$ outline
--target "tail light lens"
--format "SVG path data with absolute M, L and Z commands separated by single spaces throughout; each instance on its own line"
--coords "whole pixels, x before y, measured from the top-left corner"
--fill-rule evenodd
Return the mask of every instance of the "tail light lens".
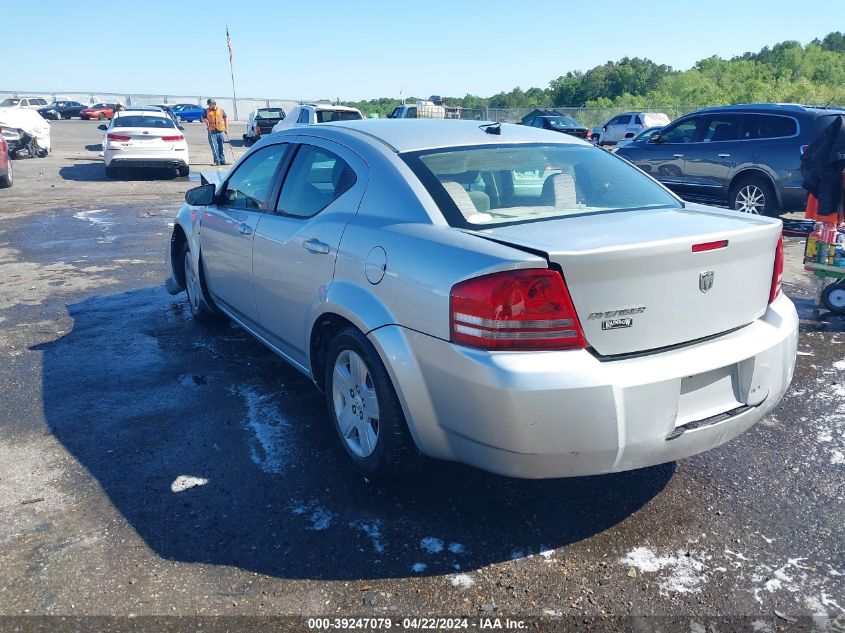
M 781 286 L 784 262 L 783 249 L 783 238 L 781 234 L 778 240 L 775 256 L 772 280 L 769 299 L 770 304 L 776 300 L 781 295 Z
M 111 133 L 107 134 L 107 140 L 118 141 L 130 141 L 131 137 L 130 136 Z
M 184 136 L 182 135 L 175 135 L 173 136 L 165 136 L 161 137 L 163 141 L 172 142 L 180 141 L 184 140 Z
M 809 147 L 809 145 L 803 145 L 801 146 L 800 147 L 800 154 L 803 155 L 806 153 Z
M 531 269 L 496 273 L 461 282 L 452 288 L 450 299 L 451 340 L 458 344 L 489 350 L 558 350 L 581 349 L 585 347 L 584 336 L 567 288 L 560 274 L 549 269 Z
M 588 129 L 586 132 L 585 138 L 587 139 L 591 139 L 592 137 L 592 131 Z

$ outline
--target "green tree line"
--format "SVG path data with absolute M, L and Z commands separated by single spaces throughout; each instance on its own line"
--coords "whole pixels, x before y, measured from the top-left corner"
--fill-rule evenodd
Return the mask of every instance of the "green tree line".
M 487 98 L 468 94 L 463 97 L 443 97 L 447 104 L 473 109 L 488 108 L 527 108 L 547 106 L 643 108 L 649 106 L 695 106 L 758 102 L 795 102 L 808 104 L 845 103 L 845 34 L 837 31 L 803 46 L 798 41 L 785 41 L 753 53 L 749 52 L 728 60 L 713 56 L 699 61 L 691 69 L 683 71 L 639 57 L 611 61 L 586 71 L 571 71 L 551 81 L 548 88 L 513 89 Z M 400 99 L 381 98 L 347 103 L 368 115 L 385 116 L 401 103 Z M 407 97 L 408 102 L 415 102 L 418 97 Z

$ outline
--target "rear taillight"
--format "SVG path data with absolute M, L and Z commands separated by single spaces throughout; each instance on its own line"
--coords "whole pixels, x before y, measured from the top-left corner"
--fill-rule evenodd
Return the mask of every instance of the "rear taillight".
M 530 269 L 501 272 L 472 279 L 456 284 L 451 290 L 450 305 L 451 340 L 455 343 L 490 350 L 557 350 L 580 349 L 585 347 L 584 336 L 568 290 L 560 273 L 546 269 Z
M 586 133 L 585 138 L 588 139 L 592 139 L 592 132 L 591 130 L 587 130 Z
M 781 234 L 778 240 L 776 249 L 773 272 L 772 280 L 769 299 L 770 304 L 776 300 L 781 294 L 781 286 L 784 262 L 783 249 L 783 238 Z
M 801 146 L 800 147 L 800 154 L 803 155 L 806 153 L 809 147 L 809 145 L 803 145 Z
M 107 134 L 107 140 L 118 141 L 130 141 L 131 137 L 130 136 L 111 133 Z
M 160 138 L 164 141 L 173 142 L 185 140 L 183 135 L 175 135 L 173 136 L 164 136 Z

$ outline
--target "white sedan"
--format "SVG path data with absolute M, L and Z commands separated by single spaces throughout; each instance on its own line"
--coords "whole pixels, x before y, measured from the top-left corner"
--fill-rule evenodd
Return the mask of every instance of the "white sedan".
M 305 104 L 293 108 L 284 118 L 272 128 L 273 132 L 298 126 L 356 120 L 360 120 L 364 118 L 361 112 L 355 108 L 325 104 Z
M 685 202 L 624 160 L 571 136 L 519 125 L 419 119 L 350 121 L 290 130 L 266 136 L 239 160 L 221 183 L 188 190 L 168 246 L 166 286 L 173 295 L 186 289 L 191 312 L 199 321 L 226 314 L 316 383 L 325 393 L 328 416 L 349 459 L 366 477 L 390 477 L 417 464 L 419 454 L 462 462 L 505 475 L 528 478 L 573 476 L 623 471 L 675 460 L 719 446 L 746 430 L 777 407 L 793 376 L 798 332 L 797 310 L 781 290 L 783 253 L 779 220 Z
M 141 110 L 133 111 L 116 111 L 109 125 L 100 125 L 99 129 L 104 130 L 103 153 L 107 177 L 111 178 L 117 176 L 117 170 L 121 168 L 151 168 L 176 170 L 181 177 L 189 175 L 189 149 L 180 126 L 163 111 Z

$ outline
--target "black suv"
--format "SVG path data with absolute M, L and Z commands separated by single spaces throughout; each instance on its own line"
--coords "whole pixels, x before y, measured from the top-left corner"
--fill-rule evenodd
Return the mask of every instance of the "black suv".
M 634 142 L 618 150 L 617 154 L 631 162 L 686 199 L 729 204 L 730 208 L 751 213 L 776 216 L 783 212 L 804 210 L 807 193 L 801 187 L 800 158 L 805 149 L 841 110 L 817 108 L 788 104 L 749 104 L 706 108 L 681 117 L 647 140 Z

